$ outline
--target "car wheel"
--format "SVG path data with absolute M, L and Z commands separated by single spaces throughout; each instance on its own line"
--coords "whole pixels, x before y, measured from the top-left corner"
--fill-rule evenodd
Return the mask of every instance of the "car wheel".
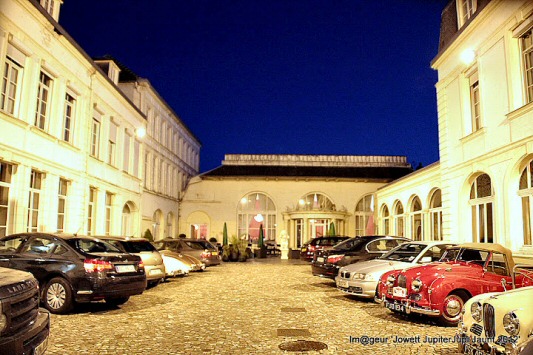
M 459 322 L 464 304 L 470 297 L 465 293 L 460 291 L 450 293 L 444 300 L 443 303 L 443 307 L 442 314 L 440 318 L 440 322 L 444 325 L 449 326 L 456 326 Z
M 121 305 L 125 303 L 129 300 L 129 296 L 127 297 L 122 297 L 110 298 L 106 298 L 105 301 L 106 303 L 112 305 L 117 306 Z
M 60 277 L 57 277 L 50 280 L 46 285 L 43 290 L 42 295 L 42 300 L 45 306 L 51 313 L 55 313 L 59 314 L 69 312 L 73 307 L 74 303 L 72 295 L 72 290 L 70 284 L 64 279 Z

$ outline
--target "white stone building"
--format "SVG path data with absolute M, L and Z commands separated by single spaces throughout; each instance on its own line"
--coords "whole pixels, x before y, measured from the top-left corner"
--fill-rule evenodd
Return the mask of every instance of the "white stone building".
M 381 233 L 402 234 L 419 239 L 444 239 L 463 242 L 495 242 L 505 245 L 518 254 L 532 255 L 533 143 L 533 1 L 477 0 L 452 0 L 443 11 L 439 51 L 431 66 L 438 71 L 437 93 L 440 161 L 378 190 L 377 195 L 379 229 Z
M 63 29 L 57 22 L 61 1 L 8 0 L 0 2 L 0 56 L 2 79 L 0 91 L 0 236 L 23 231 L 67 232 L 89 234 L 118 234 L 141 235 L 141 202 L 143 167 L 140 163 L 142 155 L 142 134 L 146 128 L 146 117 L 118 88 L 116 67 L 109 67 L 109 72 L 103 72 Z

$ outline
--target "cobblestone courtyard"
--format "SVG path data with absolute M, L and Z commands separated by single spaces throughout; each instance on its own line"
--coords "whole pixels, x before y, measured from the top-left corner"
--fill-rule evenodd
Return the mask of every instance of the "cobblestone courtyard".
M 312 276 L 308 263 L 297 261 L 281 261 L 278 257 L 239 263 L 226 263 L 183 278 L 172 279 L 131 298 L 129 302 L 119 308 L 110 307 L 102 303 L 81 306 L 71 315 L 52 315 L 51 335 L 47 354 L 268 354 L 297 353 L 280 350 L 280 344 L 302 340 L 318 342 L 328 345 L 326 350 L 308 352 L 308 354 L 456 354 L 457 343 L 443 343 L 431 344 L 425 337 L 452 340 L 456 329 L 441 327 L 425 319 L 408 320 L 392 314 L 373 302 L 358 300 L 335 289 L 333 281 Z M 395 337 L 411 337 L 410 343 L 398 343 Z

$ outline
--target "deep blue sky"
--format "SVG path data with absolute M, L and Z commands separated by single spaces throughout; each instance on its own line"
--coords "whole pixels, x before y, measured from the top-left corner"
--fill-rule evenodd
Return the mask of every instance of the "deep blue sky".
M 78 1 L 66 0 L 60 14 L 60 23 L 90 56 L 112 55 L 140 76 L 148 79 L 201 142 L 201 172 L 218 167 L 226 154 L 323 154 L 346 155 L 405 155 L 410 163 L 428 165 L 438 160 L 437 113 L 435 87 L 437 73 L 429 67 L 437 52 L 441 12 L 448 0 L 206 0 L 156 0 L 151 2 L 134 0 L 92 0 L 88 6 L 81 6 Z

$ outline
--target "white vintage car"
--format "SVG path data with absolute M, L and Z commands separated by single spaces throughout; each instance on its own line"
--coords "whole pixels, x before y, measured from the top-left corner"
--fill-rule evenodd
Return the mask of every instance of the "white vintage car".
M 528 286 L 501 292 L 480 294 L 469 299 L 464 305 L 462 318 L 458 325 L 459 352 L 476 355 L 522 354 L 528 342 L 533 341 L 533 286 Z M 523 279 L 523 284 L 527 284 L 529 279 L 529 284 L 533 285 L 533 280 L 531 273 Z
M 396 269 L 404 269 L 413 266 L 434 261 L 438 261 L 446 248 L 455 244 L 450 242 L 438 241 L 419 241 L 417 242 L 407 242 L 400 245 L 390 251 L 379 258 L 367 261 L 362 261 L 342 267 L 335 279 L 337 288 L 343 292 L 365 298 L 374 298 L 377 286 L 380 278 L 383 273 Z

